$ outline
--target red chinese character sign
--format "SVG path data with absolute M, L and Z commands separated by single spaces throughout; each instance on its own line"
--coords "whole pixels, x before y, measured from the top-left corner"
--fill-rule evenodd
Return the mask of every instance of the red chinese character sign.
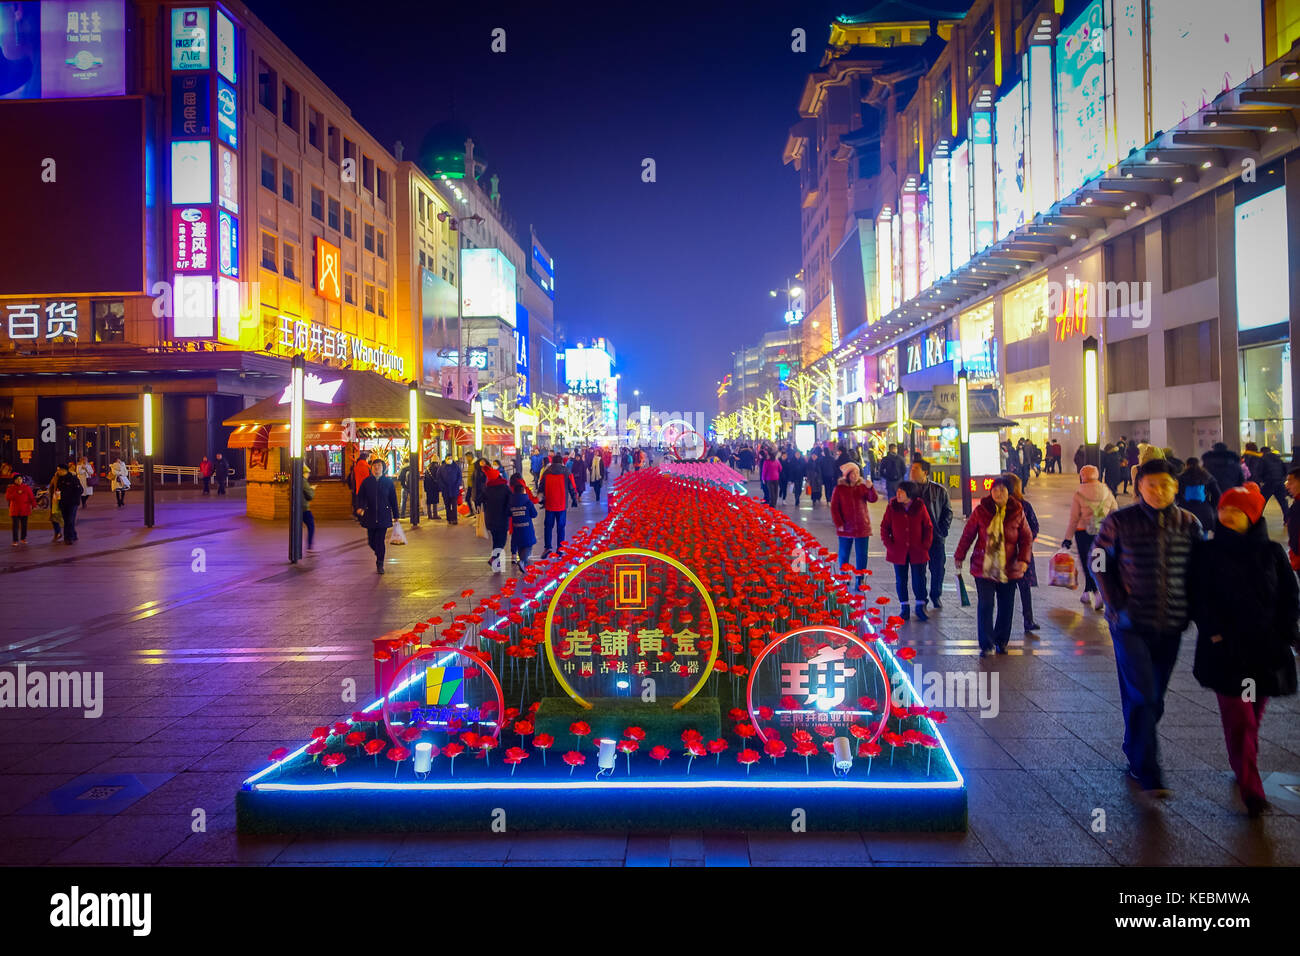
M 750 718 L 765 744 L 766 737 L 756 709 L 770 708 L 775 727 L 818 732 L 816 728 L 831 728 L 835 733 L 826 736 L 860 736 L 861 731 L 850 731 L 855 726 L 866 731 L 865 741 L 874 742 L 884 730 L 890 714 L 891 685 L 884 665 L 874 649 L 860 637 L 836 626 L 813 626 L 798 628 L 776 637 L 758 653 L 751 668 L 746 690 L 746 704 Z
M 545 620 L 545 644 L 549 665 L 560 686 L 579 705 L 590 710 L 594 699 L 645 697 L 646 686 L 653 686 L 653 699 L 680 709 L 697 694 L 712 673 L 718 654 L 719 623 L 712 599 L 696 574 L 671 556 L 647 549 L 629 548 L 602 552 L 581 563 L 562 579 L 550 601 Z

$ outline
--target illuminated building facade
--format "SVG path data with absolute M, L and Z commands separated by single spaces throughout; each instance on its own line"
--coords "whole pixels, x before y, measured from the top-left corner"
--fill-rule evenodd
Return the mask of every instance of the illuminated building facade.
M 902 385 L 912 406 L 950 386 L 964 366 L 974 387 L 994 389 L 1002 415 L 1017 422 L 1003 437 L 1060 440 L 1069 458 L 1082 439 L 1082 339 L 1100 339 L 1102 441 L 1125 435 L 1173 448 L 1181 456 L 1201 453 L 1220 439 L 1232 447 L 1251 441 L 1288 453 L 1293 449 L 1296 385 L 1289 358 L 1300 331 L 1300 292 L 1291 281 L 1300 261 L 1300 156 L 1295 128 L 1300 65 L 1291 47 L 1300 34 L 1300 2 L 1277 0 L 1190 4 L 1169 0 L 976 0 L 952 28 L 881 137 L 854 130 L 840 136 L 853 168 L 881 170 L 870 189 L 856 190 L 841 233 L 859 228 L 862 304 L 836 294 L 841 340 L 829 357 L 842 371 L 859 366 L 879 420 L 893 420 L 893 392 Z M 873 216 L 875 248 L 868 252 L 863 222 Z M 837 22 L 826 57 L 839 51 Z

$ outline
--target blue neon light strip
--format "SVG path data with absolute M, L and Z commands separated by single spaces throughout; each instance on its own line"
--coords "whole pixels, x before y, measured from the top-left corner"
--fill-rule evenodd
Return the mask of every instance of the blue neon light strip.
M 505 779 L 495 782 L 327 782 L 318 784 L 268 783 L 259 785 L 256 790 L 263 791 L 310 792 L 339 791 L 451 791 L 546 790 L 569 791 L 593 789 L 637 790 L 648 789 L 669 790 L 692 789 L 778 789 L 783 790 L 834 789 L 887 790 L 948 790 L 961 789 L 965 783 L 960 777 L 953 781 L 854 781 L 841 778 L 822 780 L 788 781 L 769 781 L 757 780 L 723 781 L 700 779 L 627 781 L 623 780 L 587 781 L 512 781 Z

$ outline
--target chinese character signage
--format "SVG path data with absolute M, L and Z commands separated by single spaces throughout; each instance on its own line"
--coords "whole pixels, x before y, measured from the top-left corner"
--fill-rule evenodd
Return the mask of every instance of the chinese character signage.
M 375 346 L 358 336 L 333 329 L 311 321 L 280 315 L 277 342 L 278 347 L 319 359 L 335 359 L 368 364 L 381 373 L 390 372 L 401 378 L 405 367 L 405 359 L 385 346 Z
M 206 70 L 210 67 L 209 46 L 209 8 L 176 8 L 171 11 L 171 65 L 173 70 Z
M 207 75 L 190 73 L 172 75 L 172 137 L 179 139 L 192 139 L 209 136 L 211 132 L 210 97 Z
M 216 60 L 215 65 L 218 73 L 233 85 L 237 82 L 236 45 L 235 28 L 231 20 L 219 10 L 216 13 L 217 26 L 216 49 Z
M 218 172 L 219 202 L 221 206 L 233 213 L 238 214 L 239 210 L 238 195 L 238 163 L 236 155 L 233 151 L 223 146 L 218 146 L 217 150 L 218 158 Z
M 862 637 L 838 627 L 814 625 L 795 629 L 772 639 L 754 658 L 746 692 L 746 704 L 752 719 L 760 708 L 771 709 L 773 729 L 789 729 L 796 744 L 803 738 L 806 743 L 835 736 L 849 736 L 853 725 L 860 729 L 851 733 L 872 742 L 886 730 L 890 713 L 892 688 L 879 655 Z M 762 737 L 764 727 L 756 718 L 754 723 Z
M 199 273 L 209 271 L 213 263 L 212 222 L 210 207 L 173 207 L 171 211 L 171 227 L 173 262 L 173 271 L 183 273 Z
M 11 303 L 5 305 L 4 329 L 9 339 L 14 341 L 31 340 L 54 340 L 65 341 L 78 339 L 79 306 L 75 300 L 48 301 L 43 306 L 39 303 Z
M 546 652 L 554 676 L 577 703 L 590 709 L 592 700 L 622 697 L 642 700 L 647 707 L 681 707 L 696 694 L 711 674 L 718 654 L 716 609 L 697 575 L 673 558 L 654 551 L 632 548 L 605 552 L 585 561 L 566 575 L 551 598 L 546 618 Z M 655 688 L 652 702 L 642 694 L 649 685 Z
M 0 3 L 0 43 L 7 66 L 0 73 L 0 99 L 30 99 L 124 95 L 126 87 L 125 0 L 45 0 L 41 2 Z
M 341 252 L 339 248 L 319 237 L 315 237 L 315 288 L 317 295 L 336 303 L 341 301 Z

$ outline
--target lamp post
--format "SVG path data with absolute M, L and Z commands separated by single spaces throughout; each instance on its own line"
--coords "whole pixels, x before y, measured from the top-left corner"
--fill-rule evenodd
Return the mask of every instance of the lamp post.
M 1085 457 L 1086 463 L 1096 466 L 1100 466 L 1098 413 L 1099 407 L 1099 386 L 1098 341 L 1095 336 L 1088 336 L 1083 342 L 1084 421 Z
M 970 517 L 972 504 L 970 465 L 968 380 L 966 369 L 962 369 L 958 376 L 959 432 L 960 454 L 960 477 L 962 497 L 963 517 Z
M 472 405 L 472 409 L 474 414 L 474 441 L 476 456 L 482 456 L 483 440 L 483 418 L 482 401 L 476 398 Z
M 419 494 L 421 479 L 421 440 L 419 432 L 419 401 L 418 384 L 416 380 L 411 380 L 409 384 L 409 406 L 408 410 L 409 448 L 408 480 L 407 499 L 409 503 L 410 523 L 412 528 L 418 527 L 420 520 L 420 507 Z
M 303 467 L 304 448 L 303 421 L 304 401 L 305 357 L 300 353 L 293 357 L 291 365 L 289 468 L 289 493 L 290 499 L 289 520 L 290 526 L 288 555 L 290 563 L 297 563 L 302 557 Z
M 152 386 L 144 385 L 142 396 L 143 448 L 144 456 L 143 474 L 144 494 L 144 523 L 146 528 L 153 528 L 155 523 L 154 476 L 154 411 Z
M 907 403 L 907 397 L 905 389 L 900 384 L 895 394 L 896 438 L 900 452 L 906 452 L 905 445 L 907 431 L 907 418 L 908 414 Z
M 803 289 L 796 283 L 792 283 L 788 276 L 785 280 L 785 290 L 787 301 L 787 310 L 783 320 L 789 325 L 798 325 L 802 320 L 802 313 L 794 310 L 794 301 L 803 295 Z M 780 290 L 769 290 L 770 297 L 777 297 Z
M 457 239 L 456 291 L 457 295 L 457 333 L 458 337 L 457 360 L 457 399 L 463 401 L 466 397 L 463 378 L 466 360 L 465 351 L 466 346 L 464 330 L 463 299 L 463 231 L 461 227 L 464 222 L 484 222 L 483 217 L 476 214 L 462 217 L 457 217 L 444 210 L 437 214 L 438 221 L 449 222 L 451 230 L 456 233 Z

